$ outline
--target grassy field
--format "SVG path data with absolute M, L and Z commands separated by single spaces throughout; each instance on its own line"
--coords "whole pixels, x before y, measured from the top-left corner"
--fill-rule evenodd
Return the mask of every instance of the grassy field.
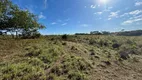
M 132 36 L 134 37 L 120 36 L 106 36 L 100 35 L 102 36 L 96 35 L 77 35 L 69 36 L 65 35 L 63 36 L 46 36 L 39 39 L 16 39 L 18 40 L 12 39 L 0 39 L 0 80 L 141 80 L 142 78 L 142 36 L 138 37 Z

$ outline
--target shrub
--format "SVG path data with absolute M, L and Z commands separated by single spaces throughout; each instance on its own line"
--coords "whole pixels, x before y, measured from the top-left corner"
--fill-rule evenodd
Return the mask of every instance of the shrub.
M 67 43 L 65 42 L 63 42 L 62 45 L 67 45 Z
M 39 56 L 39 55 L 43 52 L 39 49 L 35 50 L 32 50 L 26 54 L 26 56 L 33 57 Z
M 86 61 L 85 59 L 79 57 L 75 57 L 73 56 L 69 58 L 64 62 L 64 66 L 66 66 L 66 68 L 70 70 L 71 69 L 73 69 L 81 71 L 86 71 L 91 69 L 92 68 L 91 64 Z
M 106 46 L 104 47 L 109 46 L 108 41 L 100 40 L 98 44 L 102 47 L 104 46 Z
M 42 35 L 36 30 L 32 30 L 34 31 L 30 31 L 22 33 L 22 37 L 20 38 L 27 39 L 33 39 L 38 38 Z
M 65 40 L 66 40 L 68 39 L 68 35 L 64 34 L 63 36 L 62 34 L 62 39 Z
M 85 75 L 78 72 L 70 72 L 68 76 L 69 79 L 72 80 L 88 80 Z
M 128 39 L 126 42 L 128 44 L 133 45 L 134 43 L 134 42 Z
M 48 67 L 39 59 L 37 58 L 33 58 L 31 59 L 30 59 L 28 63 L 34 66 L 38 66 L 44 68 Z
M 62 70 L 59 66 L 55 66 L 55 67 L 51 69 L 51 72 L 59 76 L 62 75 Z
M 35 33 L 32 35 L 32 39 L 36 38 L 40 38 L 41 34 L 39 33 Z
M 110 64 L 111 66 L 111 62 L 109 61 L 101 61 L 104 63 L 109 66 Z
M 46 80 L 56 80 L 56 75 L 52 74 L 50 74 L 47 78 Z
M 140 62 L 140 60 L 138 58 L 134 57 L 133 60 L 135 62 Z
M 125 59 L 123 60 L 127 60 L 129 57 L 129 53 L 126 49 L 126 51 L 121 51 L 119 52 L 120 56 L 120 58 Z
M 72 45 L 71 50 L 77 50 L 79 49 L 74 46 L 73 47 Z
M 36 66 L 36 67 L 26 63 L 20 63 L 16 64 L 7 65 L 9 66 L 7 67 L 2 68 L 2 72 L 3 76 L 2 75 L 2 80 L 30 80 L 28 79 L 33 80 L 41 80 L 46 79 L 45 75 L 44 70 Z
M 129 54 L 138 55 L 139 53 L 136 49 L 128 48 L 124 48 L 119 51 L 120 58 L 125 59 L 123 60 L 127 60 L 129 57 L 130 59 Z
M 119 48 L 120 46 L 120 44 L 116 43 L 115 43 L 111 46 L 114 48 Z
M 89 39 L 89 44 L 92 45 L 93 45 L 98 42 L 94 41 L 96 40 L 91 39 L 90 41 Z
M 50 57 L 42 55 L 41 54 L 38 58 L 45 63 L 51 63 L 52 59 Z
M 57 46 L 56 49 L 54 45 L 54 48 L 50 48 L 46 51 L 45 51 L 37 57 L 39 58 L 39 59 L 45 63 L 50 63 L 56 60 L 57 59 L 59 54 L 61 54 L 60 48 L 59 50 Z
M 95 55 L 95 51 L 92 49 L 89 51 L 91 52 L 90 55 Z

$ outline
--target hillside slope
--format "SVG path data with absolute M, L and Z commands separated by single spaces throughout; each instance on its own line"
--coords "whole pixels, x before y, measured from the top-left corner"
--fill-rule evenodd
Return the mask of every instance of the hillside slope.
M 129 80 L 141 80 L 142 78 L 142 37 L 111 36 L 106 36 L 88 35 L 68 36 L 66 35 L 65 37 L 61 36 L 49 36 L 38 39 L 26 39 L 20 40 L 8 39 L 4 40 L 0 39 L 0 80 Z

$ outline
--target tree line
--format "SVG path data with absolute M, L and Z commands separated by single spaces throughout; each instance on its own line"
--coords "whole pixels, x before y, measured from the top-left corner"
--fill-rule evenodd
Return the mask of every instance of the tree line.
M 99 32 L 101 31 L 92 31 L 89 33 L 75 33 L 75 35 L 110 35 L 111 33 L 112 32 L 104 31 Z
M 111 35 L 124 36 L 142 36 L 142 30 L 138 30 L 128 31 L 121 30 L 123 31 L 117 32 L 101 31 L 102 32 L 98 31 L 92 31 L 89 33 L 77 33 L 74 35 Z
M 17 5 L 13 4 L 10 0 L 0 0 L 0 34 L 4 33 L 7 34 L 5 33 L 10 33 L 12 35 L 16 35 L 16 37 L 17 39 L 19 35 L 20 36 L 24 38 L 29 38 L 35 36 L 35 37 L 40 35 L 41 34 L 37 31 L 40 29 L 42 29 L 46 27 L 38 22 L 38 17 L 32 13 L 31 13 L 27 10 L 20 9 Z

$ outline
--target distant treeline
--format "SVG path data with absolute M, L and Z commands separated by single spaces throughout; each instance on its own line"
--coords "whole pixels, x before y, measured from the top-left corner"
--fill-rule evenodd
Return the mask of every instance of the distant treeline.
M 77 33 L 74 35 L 111 35 L 124 36 L 142 36 L 142 30 L 135 30 L 131 31 L 125 31 L 115 32 L 101 31 L 102 32 L 98 31 L 92 31 L 89 33 Z
M 130 31 L 118 32 L 114 33 L 114 34 L 122 36 L 142 36 L 142 30 L 133 30 L 135 31 Z

